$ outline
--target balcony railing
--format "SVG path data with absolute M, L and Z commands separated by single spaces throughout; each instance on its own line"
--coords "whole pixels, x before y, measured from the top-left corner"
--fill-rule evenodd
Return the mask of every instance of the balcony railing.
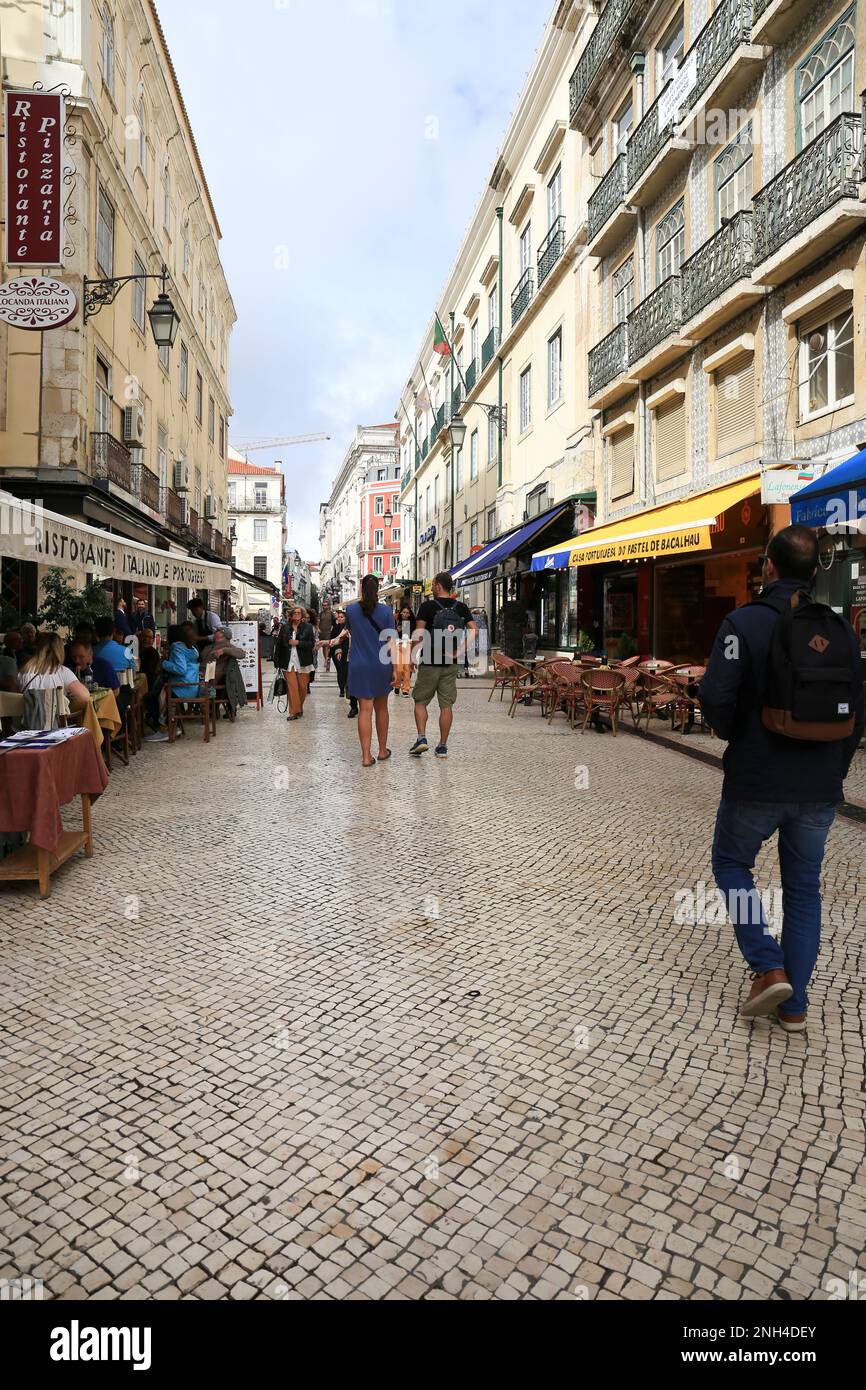
M 452 416 L 458 413 L 465 397 L 462 381 L 458 381 L 452 392 Z
M 466 389 L 468 393 L 473 390 L 476 383 L 478 372 L 478 366 L 477 359 L 473 359 L 469 364 L 465 373 Z
M 187 528 L 191 535 L 197 539 L 199 535 L 200 521 L 198 512 L 190 507 L 187 513 Z
M 626 154 L 627 158 L 626 189 L 631 189 L 650 166 L 671 137 L 674 123 L 673 118 L 660 125 L 660 104 L 670 84 L 667 83 L 635 129 L 628 141 Z
M 160 511 L 160 486 L 159 477 L 143 464 L 133 464 L 133 481 L 132 490 L 148 508 L 154 511 Z
M 752 212 L 742 209 L 681 266 L 683 322 L 688 321 L 738 281 L 752 274 Z
M 771 0 L 753 0 L 753 24 L 756 22 L 773 1 Z
M 500 340 L 498 327 L 492 327 L 482 345 L 481 365 L 482 371 L 486 369 L 498 350 Z
M 688 97 L 688 108 L 693 107 L 741 43 L 747 43 L 750 37 L 752 18 L 752 0 L 722 0 L 719 4 L 684 58 L 684 64 L 689 62 L 691 53 L 695 53 L 696 82 Z
M 628 317 L 629 364 L 634 363 L 679 329 L 683 323 L 681 282 L 680 275 L 671 275 L 632 310 Z
M 575 118 L 607 55 L 613 46 L 637 0 L 608 0 L 571 77 L 569 87 L 571 120 Z
M 180 531 L 184 524 L 184 504 L 180 496 L 171 488 L 163 485 L 160 490 L 160 510 L 165 517 L 168 527 L 176 532 Z
M 512 326 L 517 323 L 528 307 L 532 299 L 534 290 L 534 272 L 532 267 L 528 267 L 522 274 L 512 295 L 511 304 L 511 312 Z
M 203 545 L 210 549 L 212 545 L 212 523 L 204 518 L 200 518 L 200 526 L 199 537 Z
M 862 175 L 862 131 L 860 115 L 843 112 L 812 141 L 775 177 L 758 192 L 753 201 L 753 229 L 754 263 L 758 265 L 804 230 L 824 212 L 842 199 L 859 197 L 858 183 Z
M 422 443 L 421 452 L 421 456 L 422 460 L 426 459 L 430 449 L 429 438 L 425 437 Z
M 589 395 L 592 397 L 628 368 L 628 331 L 626 322 L 621 322 L 588 352 L 588 364 Z
M 537 283 L 539 289 L 562 256 L 565 246 L 565 218 L 561 214 L 554 221 L 539 250 L 537 264 Z
M 108 432 L 93 432 L 91 436 L 93 469 L 95 477 L 113 482 L 123 488 L 128 492 L 132 492 L 132 466 L 130 450 Z
M 223 555 L 223 536 L 220 530 L 214 528 L 212 539 L 211 547 L 214 552 L 219 555 Z
M 625 153 L 621 153 L 614 161 L 589 199 L 587 204 L 588 226 L 588 236 L 590 243 L 624 200 L 626 188 L 626 172 L 627 158 Z

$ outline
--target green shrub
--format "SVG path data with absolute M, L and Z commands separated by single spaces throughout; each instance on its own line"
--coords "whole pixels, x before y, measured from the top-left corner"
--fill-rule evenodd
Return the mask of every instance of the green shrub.
M 61 568 L 56 567 L 48 570 L 43 582 L 43 602 L 37 615 L 37 625 L 44 630 L 72 633 L 79 622 L 94 623 L 99 617 L 112 615 L 113 609 L 111 593 L 98 582 L 92 582 L 79 589 L 74 578 Z

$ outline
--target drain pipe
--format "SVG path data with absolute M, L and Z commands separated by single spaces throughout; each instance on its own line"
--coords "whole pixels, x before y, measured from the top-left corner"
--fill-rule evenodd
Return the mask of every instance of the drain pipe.
M 649 498 L 650 482 L 649 435 L 647 427 L 646 382 L 640 381 L 638 391 L 638 416 L 637 420 L 639 444 L 638 466 L 640 473 L 640 503 L 645 506 Z M 647 295 L 646 257 L 646 229 L 644 208 L 639 208 L 637 215 L 637 256 L 638 286 L 642 298 Z M 630 67 L 637 83 L 636 126 L 645 114 L 645 74 L 646 56 L 644 52 L 636 51 L 631 56 Z
M 498 223 L 498 250 L 499 254 L 498 277 L 498 322 L 499 348 L 503 339 L 502 325 L 504 318 L 504 304 L 503 300 L 504 284 L 503 250 L 504 244 L 504 206 L 499 206 L 496 211 Z M 498 465 L 497 480 L 498 491 L 502 489 L 503 477 L 503 361 L 501 350 L 498 355 L 498 425 L 497 458 Z

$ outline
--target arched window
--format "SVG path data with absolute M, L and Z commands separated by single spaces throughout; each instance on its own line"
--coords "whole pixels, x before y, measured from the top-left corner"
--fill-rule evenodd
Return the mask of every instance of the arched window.
M 114 90 L 115 55 L 115 37 L 114 22 L 109 6 L 105 3 L 102 8 L 101 20 L 102 24 L 101 41 L 101 66 L 104 85 L 113 96 Z

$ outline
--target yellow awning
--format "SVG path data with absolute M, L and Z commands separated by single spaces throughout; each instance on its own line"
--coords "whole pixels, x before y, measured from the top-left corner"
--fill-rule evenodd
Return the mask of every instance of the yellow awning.
M 677 555 L 711 548 L 710 529 L 726 510 L 756 493 L 760 486 L 760 474 L 756 473 L 724 486 L 662 506 L 654 508 L 590 530 L 533 555 L 532 570 L 539 570 Z

